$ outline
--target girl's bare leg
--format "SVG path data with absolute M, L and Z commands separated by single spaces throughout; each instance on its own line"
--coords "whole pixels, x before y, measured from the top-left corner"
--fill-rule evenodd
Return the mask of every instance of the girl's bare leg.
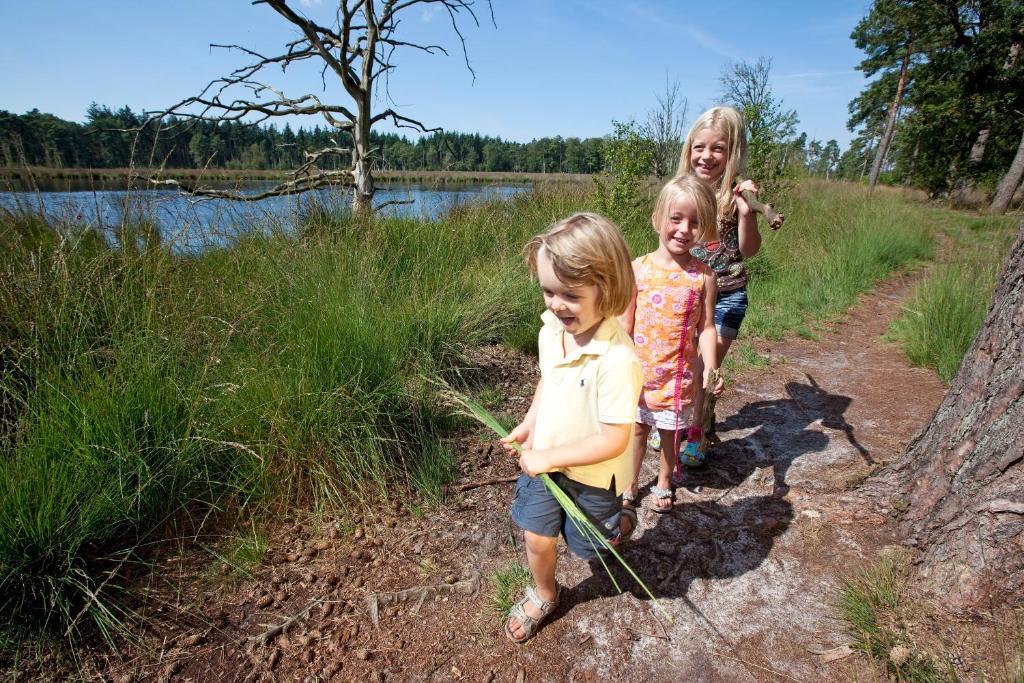
M 730 348 L 734 340 L 730 338 L 723 337 L 719 335 L 717 338 L 717 353 L 719 365 L 723 363 L 726 354 Z
M 528 563 L 536 588 L 538 596 L 545 601 L 553 601 L 557 596 L 556 571 L 557 557 L 556 546 L 557 538 L 542 536 L 525 530 L 524 534 Z M 522 624 L 511 616 L 507 623 L 510 632 L 517 638 L 523 637 Z M 524 610 L 528 616 L 536 619 L 542 616 L 531 601 L 527 601 Z
M 675 442 L 677 433 L 675 430 L 659 429 L 661 441 L 661 446 L 657 487 L 671 490 L 671 474 L 678 459 L 678 450 Z M 655 498 L 654 505 L 663 510 L 672 509 L 672 498 L 660 499 Z M 684 431 L 680 436 L 685 443 Z

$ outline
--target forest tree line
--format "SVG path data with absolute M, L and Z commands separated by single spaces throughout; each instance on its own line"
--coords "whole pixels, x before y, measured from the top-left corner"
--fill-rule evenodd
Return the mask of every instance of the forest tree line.
M 858 133 L 840 164 L 848 176 L 854 169 L 874 182 L 910 185 L 927 189 L 930 193 L 965 200 L 976 188 L 992 192 L 1005 183 L 1009 197 L 1020 184 L 1024 158 L 1024 25 L 1024 4 L 1017 0 L 972 0 L 965 2 L 941 2 L 937 0 L 876 0 L 850 36 L 867 55 L 857 68 L 873 79 L 850 104 L 849 129 Z
M 132 165 L 196 168 L 205 167 L 262 170 L 292 170 L 301 163 L 303 152 L 341 143 L 334 131 L 319 127 L 312 129 L 247 125 L 235 122 L 196 122 L 183 129 L 171 118 L 159 129 L 147 126 L 137 138 L 135 132 L 121 132 L 140 128 L 146 117 L 126 106 L 117 109 L 94 104 L 88 108 L 85 123 L 72 122 L 35 110 L 20 115 L 0 110 L 0 163 L 7 166 L 40 166 L 56 168 L 124 168 Z M 435 133 L 412 140 L 394 133 L 372 133 L 378 151 L 376 163 L 379 170 L 438 170 L 592 174 L 608 170 L 614 135 L 584 138 L 545 137 L 522 143 L 487 135 L 453 132 Z M 809 140 L 806 132 L 785 142 L 783 160 L 790 172 L 831 178 L 838 172 L 841 153 L 838 141 Z M 344 159 L 335 159 L 332 163 L 344 165 Z M 673 172 L 675 161 L 665 170 Z
M 85 123 L 72 122 L 35 110 L 19 115 L 0 110 L 0 162 L 7 166 L 24 165 L 77 168 L 122 168 L 134 164 L 174 168 L 293 169 L 302 162 L 304 151 L 351 144 L 348 140 L 339 139 L 337 131 L 317 126 L 313 129 L 247 125 L 236 122 L 190 122 L 186 128 L 172 117 L 161 127 L 148 126 L 138 135 L 126 131 L 140 128 L 146 119 L 126 106 L 119 109 L 93 104 L 87 110 Z M 587 173 L 601 172 L 605 163 L 606 138 L 544 137 L 524 144 L 487 135 L 452 132 L 435 133 L 412 140 L 394 133 L 373 133 L 372 139 L 377 151 L 375 163 L 382 170 L 428 170 Z M 334 159 L 334 163 L 345 165 L 345 160 Z

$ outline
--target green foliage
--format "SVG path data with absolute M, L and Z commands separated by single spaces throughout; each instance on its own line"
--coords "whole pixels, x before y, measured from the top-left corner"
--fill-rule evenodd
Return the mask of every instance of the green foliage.
M 751 344 L 747 341 L 741 340 L 733 345 L 731 352 L 725 359 L 723 363 L 723 367 L 727 376 L 731 376 L 743 370 L 750 368 L 754 368 L 761 369 L 767 367 L 771 364 L 771 359 L 756 352 Z
M 458 475 L 458 465 L 456 456 L 450 444 L 437 441 L 426 444 L 419 453 L 412 456 L 412 460 L 407 466 L 412 485 L 427 501 L 434 503 L 445 502 L 445 485 L 451 482 Z
M 528 568 L 512 560 L 505 568 L 497 570 L 490 578 L 495 586 L 495 595 L 493 599 L 493 604 L 502 620 L 506 619 L 515 603 L 519 600 L 524 590 L 532 584 L 532 577 Z
M 937 263 L 927 278 L 915 288 L 899 317 L 893 322 L 888 337 L 900 343 L 914 365 L 934 368 L 946 384 L 951 381 L 982 324 L 986 315 L 999 270 L 1016 232 L 1015 220 L 991 217 L 971 219 L 965 216 L 958 216 L 946 224 L 945 229 L 955 241 L 955 260 Z
M 247 530 L 241 530 L 237 533 L 227 537 L 215 547 L 203 547 L 215 559 L 210 572 L 211 576 L 226 578 L 229 581 L 236 581 L 245 578 L 253 578 L 252 569 L 262 561 L 268 547 L 268 542 L 266 536 L 259 532 L 254 525 Z
M 651 173 L 656 150 L 653 141 L 645 135 L 636 123 L 613 121 L 613 132 L 605 151 L 608 168 L 607 174 L 594 177 L 596 201 L 602 213 L 621 225 L 642 223 L 650 213 L 650 200 L 645 191 L 644 181 Z
M 395 219 L 356 224 L 323 212 L 309 212 L 298 235 L 252 236 L 194 258 L 175 258 L 164 248 L 112 250 L 87 233 L 62 236 L 34 217 L 4 216 L 0 222 L 0 313 L 0 450 L 0 611 L 5 619 L 63 630 L 85 609 L 75 626 L 111 630 L 120 621 L 116 567 L 171 531 L 166 523 L 188 510 L 311 500 L 314 507 L 359 505 L 401 491 L 406 481 L 434 501 L 455 472 L 454 455 L 445 440 L 452 420 L 436 401 L 432 379 L 459 380 L 466 347 L 506 339 L 535 339 L 540 299 L 521 262 L 521 244 L 552 221 L 586 206 L 581 194 L 542 193 L 460 210 L 440 224 Z
M 142 130 L 138 138 L 112 129 L 140 128 L 146 118 L 125 106 L 115 112 L 108 107 L 92 104 L 83 125 L 34 110 L 20 115 L 0 110 L 0 166 L 34 166 L 90 168 L 127 168 L 132 162 L 169 168 L 291 169 L 302 163 L 302 152 L 351 143 L 346 133 L 319 126 L 295 131 L 289 126 L 252 126 L 237 122 L 194 121 L 187 130 L 179 130 L 173 117 L 167 118 L 158 136 L 154 125 Z M 392 133 L 371 133 L 371 144 L 377 151 L 375 163 L 383 170 L 425 170 L 501 172 L 598 173 L 605 167 L 605 138 L 544 137 L 525 143 L 503 140 L 498 137 L 450 131 L 422 136 L 415 140 Z M 332 157 L 318 160 L 319 167 L 330 170 L 344 163 Z
M 763 196 L 774 202 L 779 202 L 792 185 L 786 160 L 787 142 L 793 137 L 798 119 L 795 110 L 785 110 L 782 103 L 771 90 L 770 83 L 771 59 L 761 58 L 754 63 L 740 62 L 729 66 L 720 77 L 725 102 L 738 108 L 743 114 L 748 140 L 746 166 L 748 175 L 756 180 Z
M 867 56 L 857 68 L 874 77 L 851 105 L 850 129 L 861 128 L 856 145 L 869 154 L 883 129 L 888 109 L 895 96 L 899 72 L 908 46 L 911 52 L 905 94 L 899 125 L 887 158 L 895 172 L 890 178 L 894 182 L 911 183 L 938 195 L 951 187 L 993 182 L 1008 168 L 1016 150 L 1024 124 L 1016 113 L 1024 109 L 1024 61 L 1014 55 L 1024 37 L 1024 7 L 1017 0 L 997 0 L 981 3 L 932 3 L 903 0 L 875 0 L 866 16 L 858 24 L 851 36 Z M 980 159 L 969 156 L 979 139 L 983 140 Z M 846 164 L 848 172 L 859 164 Z

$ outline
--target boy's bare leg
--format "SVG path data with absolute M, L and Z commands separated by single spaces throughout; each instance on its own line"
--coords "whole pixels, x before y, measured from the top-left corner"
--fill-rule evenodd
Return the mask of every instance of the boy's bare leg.
M 639 488 L 639 476 L 647 446 L 647 442 L 651 427 L 641 423 L 635 423 L 632 440 L 633 458 L 633 479 L 627 490 L 632 494 L 632 502 L 628 503 L 624 500 L 623 505 L 629 504 L 635 507 Z M 632 531 L 629 527 L 633 524 L 624 514 L 620 518 L 620 536 L 625 537 Z
M 527 554 L 528 564 L 535 583 L 537 594 L 543 601 L 553 601 L 557 596 L 557 586 L 555 576 L 557 560 L 556 544 L 557 538 L 542 536 L 529 531 L 524 531 L 524 535 Z M 520 638 L 525 635 L 518 620 L 510 617 L 507 623 L 509 629 L 515 638 Z M 527 601 L 524 610 L 527 615 L 535 619 L 539 619 L 541 615 L 532 601 Z
M 651 430 L 651 426 L 640 423 L 635 423 L 634 427 L 632 443 L 633 453 L 633 480 L 628 490 L 635 496 L 638 494 L 639 484 L 639 476 L 646 451 L 648 438 Z

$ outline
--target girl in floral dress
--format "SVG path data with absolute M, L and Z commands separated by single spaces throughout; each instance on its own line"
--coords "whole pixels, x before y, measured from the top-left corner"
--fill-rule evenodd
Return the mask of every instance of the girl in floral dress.
M 715 196 L 707 184 L 693 176 L 682 176 L 667 183 L 659 193 L 652 216 L 652 223 L 660 239 L 657 250 L 632 261 L 637 286 L 632 302 L 619 321 L 631 335 L 644 372 L 644 383 L 639 403 L 633 441 L 634 475 L 631 487 L 623 495 L 625 505 L 637 496 L 639 472 L 650 432 L 656 427 L 661 435 L 660 466 L 657 484 L 650 489 L 655 498 L 652 510 L 665 513 L 672 509 L 671 472 L 678 462 L 681 442 L 685 442 L 685 451 L 695 450 L 700 436 L 695 420 L 699 412 L 697 388 L 702 382 L 693 375 L 699 371 L 698 357 L 702 360 L 705 374 L 718 367 L 717 338 L 713 321 L 717 291 L 714 272 L 689 252 L 699 243 L 717 240 Z M 714 392 L 720 394 L 722 385 L 720 381 Z

